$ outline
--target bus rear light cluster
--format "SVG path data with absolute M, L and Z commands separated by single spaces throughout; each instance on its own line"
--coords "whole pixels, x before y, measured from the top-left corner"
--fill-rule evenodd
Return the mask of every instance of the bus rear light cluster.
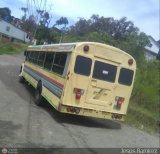
M 82 89 L 76 88 L 75 87 L 73 91 L 75 94 L 75 98 L 76 100 L 80 100 L 82 94 L 83 95 L 84 94 L 84 90 Z
M 68 112 L 79 114 L 80 110 L 79 108 L 71 107 L 67 107 L 66 111 L 67 109 L 67 113 Z
M 125 99 L 122 97 L 116 96 L 115 99 L 117 103 L 116 106 L 117 109 L 120 110 L 123 102 L 124 102 Z

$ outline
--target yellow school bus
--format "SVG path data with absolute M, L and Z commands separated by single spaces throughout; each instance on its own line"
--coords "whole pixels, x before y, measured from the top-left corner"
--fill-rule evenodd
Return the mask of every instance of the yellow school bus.
M 60 112 L 78 115 L 107 119 L 118 120 L 123 121 L 126 115 L 130 97 L 131 95 L 136 69 L 136 62 L 132 56 L 121 50 L 117 48 L 104 44 L 93 42 L 80 42 L 78 43 L 73 43 L 55 44 L 45 45 L 29 46 L 25 53 L 26 58 L 25 62 L 21 66 L 19 79 L 22 83 L 25 80 L 29 82 L 35 89 L 35 104 L 40 105 L 43 103 L 42 98 L 45 98 L 54 108 Z

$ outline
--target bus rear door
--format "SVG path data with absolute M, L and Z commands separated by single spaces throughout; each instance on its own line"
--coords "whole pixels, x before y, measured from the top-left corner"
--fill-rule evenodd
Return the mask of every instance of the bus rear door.
M 100 106 L 110 107 L 112 104 L 115 98 L 114 99 L 115 93 L 114 95 L 114 90 L 116 86 L 115 82 L 117 73 L 117 68 L 118 68 L 116 63 L 114 64 L 115 63 L 110 64 L 112 63 L 103 62 L 99 60 L 95 60 L 93 71 L 92 78 L 89 84 L 86 97 L 86 103 L 88 103 Z

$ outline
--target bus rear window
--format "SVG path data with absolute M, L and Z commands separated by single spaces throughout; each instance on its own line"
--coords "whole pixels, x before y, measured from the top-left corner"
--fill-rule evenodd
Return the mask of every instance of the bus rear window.
M 116 66 L 109 64 L 97 61 L 96 60 L 94 67 L 93 78 L 97 79 L 111 82 L 115 82 L 116 75 L 117 71 L 117 66 Z
M 77 56 L 75 64 L 74 71 L 75 73 L 87 76 L 91 75 L 90 74 L 92 62 L 93 61 L 89 58 L 88 58 L 81 56 Z
M 132 84 L 133 76 L 134 73 L 133 70 L 128 69 L 124 68 L 121 68 L 118 82 L 121 84 L 127 85 L 130 86 Z

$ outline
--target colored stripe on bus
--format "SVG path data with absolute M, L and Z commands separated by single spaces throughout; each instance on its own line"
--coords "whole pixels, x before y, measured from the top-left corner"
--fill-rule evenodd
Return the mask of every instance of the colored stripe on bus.
M 25 67 L 26 67 L 33 70 L 34 71 L 40 74 L 45 77 L 49 80 L 50 80 L 55 83 L 62 87 L 63 87 L 65 86 L 61 83 L 55 80 L 54 79 L 47 76 L 45 74 L 38 71 L 33 68 L 30 67 L 25 65 Z
M 56 82 L 55 84 L 54 82 L 49 80 L 40 74 L 35 71 L 34 71 L 28 67 L 25 66 L 23 70 L 31 76 L 36 80 L 38 80 L 36 81 L 42 80 L 43 86 L 45 87 L 59 98 L 60 98 L 63 90 L 63 87 L 59 86 Z

